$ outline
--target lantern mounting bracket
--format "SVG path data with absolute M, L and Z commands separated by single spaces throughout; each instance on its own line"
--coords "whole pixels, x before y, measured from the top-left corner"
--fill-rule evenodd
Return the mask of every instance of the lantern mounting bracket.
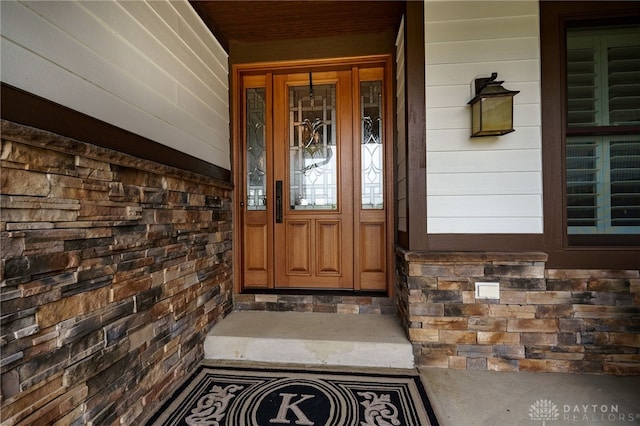
M 475 94 L 473 95 L 476 95 L 482 91 L 490 82 L 494 82 L 497 78 L 497 72 L 493 72 L 490 77 L 477 78 L 474 80 L 475 88 Z M 499 81 L 494 83 L 495 84 L 500 84 L 504 83 L 503 81 Z

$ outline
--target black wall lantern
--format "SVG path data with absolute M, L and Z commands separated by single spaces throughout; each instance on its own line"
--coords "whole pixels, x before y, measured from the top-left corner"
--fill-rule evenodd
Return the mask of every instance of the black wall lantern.
M 506 134 L 514 131 L 513 126 L 513 97 L 520 91 L 512 91 L 505 89 L 502 85 L 503 81 L 495 81 L 497 77 L 497 73 L 492 73 L 491 77 L 481 78 L 475 79 L 475 97 L 468 102 L 472 109 L 472 132 L 471 137 L 490 136 L 497 136 Z

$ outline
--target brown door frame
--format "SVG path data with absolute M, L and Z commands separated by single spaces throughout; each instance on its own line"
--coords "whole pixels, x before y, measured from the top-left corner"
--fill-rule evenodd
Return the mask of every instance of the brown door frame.
M 234 293 L 240 293 L 243 289 L 243 253 L 244 201 L 241 197 L 246 189 L 240 187 L 244 182 L 243 119 L 244 115 L 242 97 L 244 92 L 243 77 L 253 75 L 270 75 L 281 73 L 332 71 L 351 69 L 354 74 L 360 68 L 381 66 L 385 69 L 383 81 L 385 97 L 383 106 L 385 115 L 384 131 L 385 203 L 386 219 L 385 246 L 387 295 L 393 294 L 393 278 L 395 269 L 394 242 L 395 196 L 394 169 L 394 123 L 393 108 L 395 95 L 393 81 L 392 56 L 387 54 L 333 59 L 257 63 L 233 65 L 230 95 L 232 99 L 231 120 L 232 127 L 233 169 L 235 188 L 233 200 L 233 238 Z M 268 285 L 263 288 L 250 288 L 256 291 L 273 290 L 273 271 L 271 271 Z M 266 86 L 267 92 L 272 96 L 272 81 L 267 81 Z M 272 230 L 268 235 L 269 243 L 273 242 Z M 267 119 L 271 117 L 273 111 L 267 109 Z M 354 291 L 360 290 L 362 286 L 354 285 Z M 359 256 L 354 256 L 354 262 L 359 260 Z M 266 142 L 272 144 L 270 136 Z M 268 260 L 273 266 L 273 258 Z

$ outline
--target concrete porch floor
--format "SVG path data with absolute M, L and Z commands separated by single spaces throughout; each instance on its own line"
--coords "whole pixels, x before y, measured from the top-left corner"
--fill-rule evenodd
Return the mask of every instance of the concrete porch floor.
M 353 366 L 398 368 L 410 368 L 414 367 L 412 347 L 397 318 L 391 315 L 365 315 L 286 312 L 238 311 L 232 313 L 212 329 L 206 338 L 204 346 L 205 359 L 236 361 L 243 360 L 248 361 L 314 365 Z
M 427 393 L 441 426 L 543 426 L 543 420 L 530 417 L 531 409 L 545 400 L 555 405 L 557 411 L 548 411 L 546 426 L 564 425 L 589 426 L 640 425 L 640 376 L 626 377 L 580 374 L 478 371 L 431 368 L 419 368 Z
M 497 426 L 574 425 L 640 425 L 640 376 L 626 377 L 553 373 L 476 371 L 432 368 L 418 368 L 432 405 L 441 426 Z M 246 366 L 291 366 L 313 370 L 339 369 L 353 371 L 396 371 L 400 369 L 414 369 L 412 356 L 408 360 L 406 350 L 411 356 L 411 347 L 396 317 L 389 315 L 349 315 L 284 312 L 256 312 L 247 311 L 233 313 L 213 328 L 205 343 L 205 363 L 209 365 L 236 363 Z M 540 417 L 532 416 L 531 410 L 545 402 L 552 404 Z M 392 356 L 385 355 L 388 350 Z

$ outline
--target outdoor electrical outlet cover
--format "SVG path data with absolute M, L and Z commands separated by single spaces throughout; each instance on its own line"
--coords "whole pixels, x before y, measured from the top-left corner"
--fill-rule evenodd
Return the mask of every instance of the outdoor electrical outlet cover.
M 500 287 L 499 282 L 476 282 L 475 287 L 475 299 L 500 299 Z

